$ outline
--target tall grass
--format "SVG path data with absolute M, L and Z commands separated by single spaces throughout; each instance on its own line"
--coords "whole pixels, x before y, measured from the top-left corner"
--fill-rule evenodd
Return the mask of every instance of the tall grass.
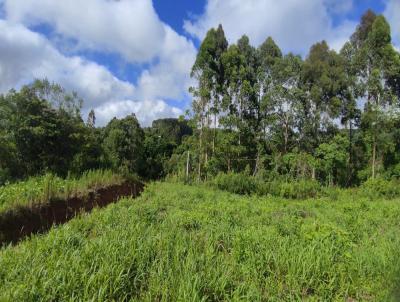
M 365 182 L 358 188 L 345 189 L 341 189 L 337 187 L 328 187 L 322 186 L 317 180 L 293 180 L 287 181 L 279 180 L 267 180 L 257 177 L 250 176 L 244 173 L 220 173 L 212 179 L 207 182 L 209 186 L 233 193 L 245 195 L 273 196 L 291 199 L 296 199 L 319 198 L 324 197 L 332 200 L 336 200 L 340 197 L 363 198 L 368 198 L 372 200 L 379 199 L 387 199 L 400 198 L 400 181 L 395 179 L 391 180 L 386 180 L 382 178 L 370 179 Z
M 89 190 L 96 190 L 98 188 L 121 183 L 124 179 L 123 177 L 108 170 L 95 170 L 86 172 L 79 178 L 71 178 L 63 179 L 51 174 L 47 174 L 43 176 L 31 178 L 25 181 L 0 187 L 0 213 L 19 206 L 31 206 L 37 204 L 50 202 L 53 199 L 64 199 L 81 194 L 85 194 Z
M 316 200 L 297 201 L 271 197 L 241 196 L 203 187 L 194 187 L 177 184 L 154 183 L 136 200 L 127 199 L 104 209 L 98 210 L 54 229 L 47 235 L 34 237 L 15 247 L 6 248 L 0 251 L 0 301 L 225 301 L 399 301 L 395 294 L 399 284 L 400 262 L 400 200 L 371 201 L 367 199 L 358 201 L 340 199 L 336 201 Z
M 268 195 L 291 199 L 303 199 L 317 197 L 321 197 L 324 193 L 323 188 L 317 181 L 309 180 L 288 181 L 274 180 L 270 180 L 266 181 L 257 177 L 250 176 L 243 173 L 227 173 L 229 174 L 220 173 L 213 179 L 208 184 L 219 189 L 238 194 L 247 194 Z

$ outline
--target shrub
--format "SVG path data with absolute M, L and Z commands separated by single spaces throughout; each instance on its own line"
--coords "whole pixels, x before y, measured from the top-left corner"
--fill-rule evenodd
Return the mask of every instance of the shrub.
M 330 200 L 332 201 L 336 201 L 339 199 L 341 192 L 348 192 L 337 187 L 325 187 L 323 188 L 322 189 L 321 194 L 326 197 Z
M 285 198 L 298 199 L 314 198 L 318 196 L 321 191 L 321 186 L 317 181 L 309 180 L 302 180 L 298 181 L 288 182 L 280 184 L 280 196 Z
M 378 178 L 374 179 L 370 178 L 365 182 L 361 185 L 360 190 L 361 194 L 363 194 L 370 198 L 377 198 L 381 197 L 386 198 L 394 198 L 400 196 L 400 182 L 395 180 L 386 180 L 382 178 Z
M 219 173 L 212 181 L 212 183 L 216 188 L 237 194 L 247 194 L 256 193 L 257 184 L 255 178 L 242 173 L 237 174 L 233 173 L 223 174 L 225 173 Z
M 286 198 L 295 199 L 303 199 L 316 197 L 322 194 L 322 188 L 317 181 L 308 180 L 292 181 L 288 182 L 279 180 L 265 181 L 259 178 L 248 175 L 244 173 L 235 174 L 233 173 L 226 174 L 220 173 L 212 180 L 212 185 L 219 189 L 238 194 L 251 194 L 253 193 L 262 196 L 269 195 Z

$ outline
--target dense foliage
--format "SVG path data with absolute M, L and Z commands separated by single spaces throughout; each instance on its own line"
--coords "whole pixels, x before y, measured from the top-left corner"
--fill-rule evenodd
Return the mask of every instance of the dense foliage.
M 65 178 L 69 173 L 73 175 L 80 175 L 85 171 L 93 169 L 109 169 L 125 174 L 136 174 L 146 178 L 159 178 L 164 176 L 164 163 L 171 155 L 173 151 L 180 143 L 184 135 L 191 134 L 191 129 L 184 120 L 173 119 L 155 120 L 153 126 L 145 130 L 141 128 L 134 113 L 122 119 L 113 118 L 105 127 L 95 127 L 96 118 L 94 111 L 90 112 L 86 123 L 82 120 L 81 113 L 82 100 L 74 93 L 69 93 L 61 87 L 46 80 L 37 80 L 30 85 L 22 87 L 20 91 L 11 91 L 5 95 L 0 95 L 0 184 L 46 173 L 52 173 Z
M 325 41 L 314 44 L 305 58 L 289 53 L 284 55 L 270 36 L 257 49 L 251 45 L 247 36 L 243 36 L 235 44 L 229 45 L 221 26 L 208 32 L 201 45 L 191 74 L 197 84 L 190 89 L 194 96 L 192 116 L 195 131 L 193 136 L 172 160 L 182 163 L 176 166 L 175 174 L 192 179 L 204 180 L 223 172 L 227 173 L 247 171 L 249 175 L 268 174 L 270 178 L 283 177 L 293 180 L 312 179 L 327 185 L 354 186 L 370 178 L 398 178 L 400 163 L 400 56 L 391 43 L 390 27 L 383 16 L 367 11 L 350 39 L 338 53 L 330 48 Z M 185 175 L 187 157 L 190 156 L 190 175 Z
M 337 201 L 319 200 L 297 201 L 268 198 L 244 197 L 210 189 L 163 183 L 150 184 L 139 200 L 125 200 L 51 230 L 47 235 L 34 237 L 14 247 L 3 248 L 0 252 L 0 300 L 11 301 L 175 301 L 389 301 L 398 301 L 399 293 L 400 244 L 398 219 L 400 215 L 399 200 L 385 201 L 354 200 L 351 194 Z
M 387 180 L 380 178 L 370 179 L 365 182 L 358 188 L 351 188 L 346 190 L 331 186 L 323 186 L 315 180 L 310 180 L 304 179 L 288 181 L 284 179 L 264 179 L 257 176 L 250 176 L 244 173 L 220 173 L 206 184 L 215 188 L 237 194 L 244 195 L 274 196 L 289 199 L 327 198 L 331 200 L 336 200 L 341 196 L 348 194 L 358 199 L 367 198 L 371 200 L 400 198 L 400 180 L 395 179 L 391 180 Z

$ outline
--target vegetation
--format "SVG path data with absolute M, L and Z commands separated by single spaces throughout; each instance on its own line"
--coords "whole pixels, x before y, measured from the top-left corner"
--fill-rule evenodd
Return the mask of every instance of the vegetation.
M 321 186 L 316 180 L 288 180 L 280 179 L 269 180 L 247 175 L 244 173 L 232 173 L 226 174 L 220 173 L 214 178 L 207 182 L 210 186 L 236 194 L 241 194 L 265 196 L 273 196 L 291 199 L 302 199 L 323 197 L 327 197 L 331 199 L 336 199 L 340 196 L 355 196 L 358 198 L 368 198 L 372 200 L 377 199 L 387 199 L 400 198 L 400 180 L 386 180 L 382 178 L 370 179 L 362 184 L 359 188 L 345 189 L 340 189 L 337 187 L 329 187 Z
M 184 117 L 156 120 L 151 127 L 142 128 L 134 113 L 120 119 L 114 118 L 104 127 L 97 127 L 95 112 L 91 110 L 85 123 L 81 113 L 82 101 L 78 95 L 46 80 L 39 80 L 0 96 L 0 214 L 19 213 L 20 208 L 69 196 L 105 185 L 120 183 L 129 175 L 149 181 L 166 178 L 170 181 L 151 183 L 138 200 L 127 199 L 54 228 L 47 234 L 32 237 L 16 246 L 3 247 L 0 251 L 0 301 L 301 301 L 400 301 L 400 295 L 400 86 L 400 54 L 392 45 L 390 28 L 384 17 L 369 10 L 364 15 L 354 33 L 338 53 L 324 41 L 314 44 L 305 58 L 291 53 L 284 54 L 270 36 L 258 47 L 252 46 L 247 35 L 230 45 L 221 26 L 209 30 L 201 44 L 191 74 L 194 83 L 192 109 Z M 20 221 L 31 221 L 28 216 L 18 215 Z M 14 216 L 8 215 L 8 221 L 15 222 Z M 44 216 L 38 210 L 39 222 Z
M 96 127 L 96 116 L 93 110 L 89 113 L 86 124 L 82 119 L 80 109 L 83 101 L 74 93 L 68 92 L 58 85 L 45 80 L 39 80 L 16 91 L 0 96 L 0 184 L 50 172 L 62 177 L 68 174 L 79 175 L 88 169 L 108 169 L 125 174 L 135 174 L 145 179 L 158 179 L 171 175 L 186 180 L 206 181 L 221 173 L 243 173 L 300 182 L 316 181 L 325 186 L 355 187 L 371 178 L 398 179 L 400 174 L 400 54 L 392 45 L 390 28 L 384 17 L 369 10 L 363 15 L 357 28 L 340 52 L 333 51 L 325 41 L 314 44 L 305 58 L 291 53 L 284 54 L 270 36 L 258 47 L 253 46 L 245 35 L 232 45 L 227 42 L 222 26 L 210 30 L 202 42 L 191 74 L 195 84 L 190 90 L 193 96 L 192 110 L 188 112 L 187 118 L 155 120 L 152 127 L 142 129 L 134 114 L 121 119 L 114 118 L 104 127 Z
M 199 186 L 195 187 L 168 183 L 154 183 L 136 200 L 127 199 L 102 210 L 98 210 L 52 230 L 47 235 L 34 237 L 15 247 L 4 248 L 0 253 L 0 300 L 20 301 L 57 300 L 121 301 L 125 300 L 164 301 L 232 301 L 236 300 L 259 301 L 398 301 L 400 257 L 399 220 L 400 214 L 399 200 L 387 201 L 353 200 L 350 194 L 346 199 L 331 201 L 326 199 L 299 201 L 289 201 L 278 198 L 242 197 Z
M 177 149 L 174 163 L 179 158 L 182 164 L 176 166 L 175 175 L 182 174 L 188 153 L 190 153 L 190 177 L 205 180 L 220 173 L 243 172 L 248 168 L 253 175 L 268 173 L 270 178 L 279 177 L 299 180 L 315 180 L 324 185 L 347 187 L 356 186 L 370 178 L 382 177 L 387 179 L 398 178 L 400 146 L 400 55 L 392 45 L 390 28 L 384 17 L 369 10 L 364 15 L 354 33 L 338 54 L 324 41 L 314 44 L 305 58 L 290 53 L 284 54 L 270 36 L 258 48 L 251 46 L 248 36 L 243 36 L 234 44 L 228 45 L 222 26 L 209 30 L 200 47 L 191 75 L 197 84 L 190 89 L 194 97 L 191 116 L 194 130 L 194 137 L 186 141 L 185 148 Z
M 13 90 L 5 95 L 0 95 L 0 185 L 11 182 L 46 173 L 52 173 L 60 177 L 65 177 L 69 174 L 77 177 L 88 170 L 109 169 L 115 172 L 125 174 L 136 174 L 146 179 L 151 178 L 159 178 L 163 176 L 163 164 L 171 155 L 174 149 L 181 141 L 183 136 L 192 131 L 185 122 L 172 119 L 159 120 L 154 122 L 154 128 L 150 128 L 145 131 L 141 128 L 134 114 L 128 116 L 122 119 L 113 119 L 104 127 L 95 128 L 96 117 L 94 111 L 90 112 L 86 124 L 82 120 L 80 111 L 83 101 L 74 93 L 69 93 L 58 85 L 45 80 L 37 80 L 30 85 L 22 87 L 18 92 Z M 181 127 L 182 131 L 172 132 L 174 127 Z
M 72 178 L 62 179 L 52 174 L 47 174 L 41 177 L 33 177 L 25 181 L 0 187 L 0 215 L 8 210 L 17 208 L 21 206 L 31 206 L 35 204 L 47 203 L 54 199 L 66 199 L 73 196 L 82 195 L 90 189 L 96 189 L 114 184 L 121 184 L 125 178 L 108 170 L 97 170 L 95 171 L 88 171 L 78 178 Z

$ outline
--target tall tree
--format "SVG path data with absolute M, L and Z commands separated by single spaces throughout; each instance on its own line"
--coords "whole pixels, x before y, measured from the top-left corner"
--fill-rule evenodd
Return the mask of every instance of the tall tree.
M 212 136 L 212 153 L 215 149 L 216 130 L 217 124 L 217 118 L 220 108 L 223 95 L 225 79 L 223 66 L 221 60 L 222 54 L 226 51 L 228 44 L 222 27 L 220 24 L 217 29 L 213 29 L 209 30 L 201 45 L 195 62 L 192 68 L 191 76 L 195 78 L 198 82 L 198 86 L 190 89 L 195 98 L 193 107 L 200 131 L 199 136 L 199 150 L 205 149 L 204 153 L 205 161 L 207 163 L 208 155 L 208 149 L 203 147 L 203 140 L 204 128 L 208 133 L 211 123 L 211 117 L 213 117 L 213 126 L 214 128 Z M 201 162 L 199 162 L 199 178 L 201 175 Z
M 375 178 L 377 170 L 378 161 L 382 162 L 382 153 L 379 149 L 383 142 L 379 139 L 383 137 L 383 131 L 387 128 L 385 124 L 385 112 L 391 104 L 393 104 L 398 97 L 397 90 L 398 81 L 396 78 L 396 71 L 399 65 L 399 57 L 391 43 L 391 38 L 390 27 L 386 20 L 383 16 L 377 16 L 369 10 L 362 18 L 361 22 L 353 35 L 351 40 L 355 53 L 354 60 L 356 65 L 357 71 L 358 96 L 366 99 L 366 103 L 363 118 L 363 126 L 370 149 L 371 163 L 371 177 Z
M 6 133 L 10 144 L 15 147 L 15 153 L 13 157 L 17 159 L 19 169 L 18 177 L 25 177 L 46 171 L 50 171 L 65 176 L 74 157 L 79 151 L 82 141 L 82 130 L 84 125 L 80 115 L 80 99 L 74 94 L 69 94 L 57 85 L 37 80 L 32 85 L 24 86 L 19 92 L 12 91 L 3 97 L 3 108 L 7 108 L 8 113 Z M 51 96 L 57 96 L 57 103 L 55 103 Z
M 272 92 L 276 87 L 274 80 L 274 74 L 275 68 L 281 61 L 282 57 L 282 53 L 279 47 L 271 37 L 268 37 L 259 47 L 257 50 L 257 66 L 255 72 L 256 77 L 255 92 L 257 113 L 256 118 L 256 134 L 258 149 L 256 163 L 254 171 L 256 173 L 259 167 L 260 156 L 260 152 L 262 149 L 266 150 L 267 134 L 271 126 L 271 116 L 273 115 L 274 108 L 272 96 Z
M 286 154 L 290 149 L 294 147 L 294 137 L 299 104 L 298 100 L 301 96 L 300 77 L 303 63 L 301 57 L 288 54 L 278 61 L 274 66 L 272 74 L 273 78 L 272 82 L 273 82 L 271 89 L 268 95 L 269 103 L 271 107 L 271 116 L 270 121 L 272 133 L 271 141 L 275 148 L 276 153 L 279 153 L 279 156 Z
M 346 81 L 343 64 L 341 58 L 334 50 L 330 50 L 328 44 L 324 41 L 313 45 L 307 58 L 303 66 L 302 76 L 304 97 L 302 107 L 303 115 L 300 122 L 300 127 L 302 147 L 312 155 L 316 147 L 322 143 L 322 135 L 325 131 L 327 135 L 335 124 L 331 121 L 339 116 L 343 95 L 346 88 Z
M 340 53 L 345 72 L 347 87 L 344 91 L 342 101 L 340 119 L 341 124 L 348 130 L 348 152 L 347 175 L 347 185 L 351 185 L 355 181 L 354 145 L 353 143 L 354 129 L 359 127 L 360 124 L 361 112 L 357 105 L 357 99 L 359 94 L 357 84 L 357 69 L 355 63 L 354 65 L 355 50 L 351 43 L 347 41 L 340 51 Z

